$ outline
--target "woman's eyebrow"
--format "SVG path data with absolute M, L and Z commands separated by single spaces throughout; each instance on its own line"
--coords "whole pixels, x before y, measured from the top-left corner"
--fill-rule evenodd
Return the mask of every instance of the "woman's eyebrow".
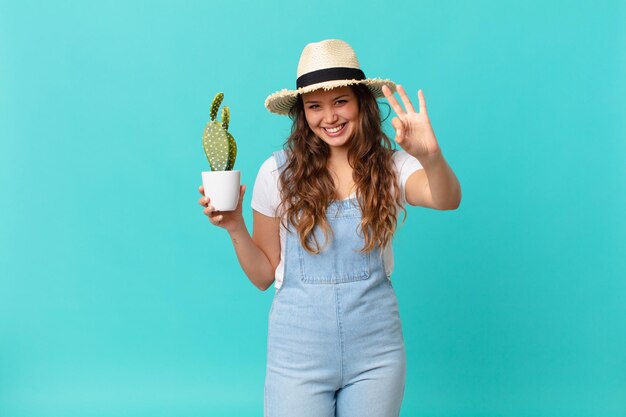
M 345 94 L 338 96 L 332 99 L 332 101 L 333 101 L 345 96 L 348 96 L 348 94 Z M 306 103 L 316 103 L 319 101 L 313 100 L 307 100 L 303 102 Z

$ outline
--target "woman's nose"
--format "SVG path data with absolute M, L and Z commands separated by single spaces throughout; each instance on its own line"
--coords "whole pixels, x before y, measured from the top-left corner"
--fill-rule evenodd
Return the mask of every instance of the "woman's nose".
M 330 107 L 325 110 L 323 119 L 325 123 L 330 124 L 334 123 L 337 119 L 337 115 L 332 107 Z

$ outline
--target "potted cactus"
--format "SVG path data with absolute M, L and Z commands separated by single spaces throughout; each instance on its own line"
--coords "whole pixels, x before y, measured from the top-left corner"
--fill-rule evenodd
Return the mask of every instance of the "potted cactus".
M 217 113 L 225 95 L 220 92 L 214 97 L 210 111 L 210 120 L 205 127 L 202 142 L 211 170 L 202 172 L 202 179 L 205 195 L 211 199 L 211 204 L 219 211 L 230 211 L 235 210 L 238 204 L 240 187 L 240 170 L 233 170 L 237 152 L 237 146 L 234 138 L 228 131 L 230 115 L 228 105 L 222 109 L 222 121 L 216 120 Z

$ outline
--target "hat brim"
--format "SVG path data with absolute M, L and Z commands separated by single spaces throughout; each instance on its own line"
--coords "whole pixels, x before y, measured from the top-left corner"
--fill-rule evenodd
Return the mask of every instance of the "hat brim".
M 386 79 L 373 78 L 373 79 L 358 80 L 354 79 L 350 80 L 339 80 L 327 81 L 320 83 L 314 84 L 294 90 L 283 89 L 268 96 L 265 101 L 265 106 L 270 112 L 282 115 L 287 115 L 297 100 L 298 95 L 321 89 L 328 90 L 339 87 L 357 84 L 364 84 L 370 89 L 376 98 L 384 97 L 382 90 L 383 85 L 387 85 L 393 93 L 396 91 L 396 85 L 393 81 Z

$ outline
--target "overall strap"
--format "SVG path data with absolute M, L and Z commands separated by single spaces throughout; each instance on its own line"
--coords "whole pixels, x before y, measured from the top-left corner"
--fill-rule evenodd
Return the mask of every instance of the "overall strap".
M 282 172 L 283 169 L 287 159 L 287 155 L 286 150 L 282 149 L 281 150 L 273 152 L 273 154 L 276 160 L 277 166 L 279 172 Z

